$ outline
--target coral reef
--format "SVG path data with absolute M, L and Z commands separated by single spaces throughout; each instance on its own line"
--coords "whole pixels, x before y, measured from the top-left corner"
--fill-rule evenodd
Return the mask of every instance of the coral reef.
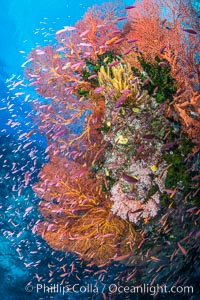
M 74 252 L 87 262 L 101 266 L 116 261 L 124 261 L 127 265 L 136 267 L 136 280 L 148 282 L 153 271 L 151 284 L 164 280 L 168 284 L 189 282 L 188 273 L 181 274 L 185 264 L 194 263 L 190 270 L 194 276 L 196 268 L 199 245 L 197 238 L 199 234 L 197 226 L 199 215 L 199 82 L 198 58 L 199 54 L 197 21 L 193 20 L 194 13 L 188 1 L 143 0 L 126 9 L 129 13 L 117 16 L 116 6 L 108 4 L 93 8 L 73 27 L 66 27 L 56 33 L 57 42 L 55 46 L 34 49 L 30 54 L 29 61 L 25 74 L 40 95 L 44 97 L 44 103 L 36 102 L 37 120 L 40 131 L 47 136 L 50 161 L 41 170 L 38 183 L 32 188 L 41 200 L 38 206 L 43 219 L 37 223 L 35 229 L 49 244 L 53 249 Z M 179 235 L 176 229 L 183 225 L 185 219 L 187 221 Z M 166 10 L 166 19 L 163 20 L 163 5 Z M 190 24 L 191 28 L 187 28 L 185 24 Z
M 199 125 L 199 88 L 200 84 L 199 69 L 199 19 L 194 17 L 196 14 L 190 0 L 181 1 L 163 0 L 153 1 L 146 0 L 136 3 L 136 10 L 128 12 L 129 31 L 127 35 L 127 40 L 135 40 L 137 46 L 144 56 L 147 61 L 154 62 L 157 56 L 169 62 L 171 69 L 171 75 L 176 80 L 177 86 L 177 91 L 173 98 L 175 102 L 174 106 L 179 113 L 186 131 L 195 139 L 198 139 Z M 193 98 L 193 116 L 189 115 L 191 111 L 187 109 L 191 98 Z M 132 51 L 129 55 L 131 60 Z M 165 9 L 165 13 L 163 15 L 163 9 Z

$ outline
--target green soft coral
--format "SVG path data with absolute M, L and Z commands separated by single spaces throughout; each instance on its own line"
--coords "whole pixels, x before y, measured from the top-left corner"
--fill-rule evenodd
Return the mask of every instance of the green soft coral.
M 148 92 L 149 94 L 154 96 L 157 103 L 161 103 L 165 101 L 165 100 L 169 100 L 171 101 L 173 100 L 173 96 L 175 93 L 177 89 L 175 80 L 172 77 L 170 73 L 171 72 L 171 68 L 168 62 L 158 57 L 155 58 L 155 63 L 153 63 L 146 61 L 142 55 L 138 58 L 143 70 L 144 71 L 139 73 L 139 78 L 144 82 L 145 82 L 145 80 L 149 78 L 150 80 L 144 87 Z M 138 73 L 137 69 L 133 68 L 133 70 L 137 73 Z

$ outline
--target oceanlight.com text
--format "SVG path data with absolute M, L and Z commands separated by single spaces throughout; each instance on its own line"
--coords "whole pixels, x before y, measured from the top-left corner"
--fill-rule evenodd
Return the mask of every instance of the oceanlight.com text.
M 121 286 L 116 284 L 112 284 L 108 285 L 102 283 L 99 287 L 95 284 L 88 284 L 84 285 L 78 284 L 71 285 L 51 284 L 52 285 L 46 284 L 39 284 L 39 283 L 35 286 L 31 285 L 27 285 L 25 288 L 26 292 L 30 293 L 34 291 L 39 294 L 41 293 L 46 294 L 60 294 L 64 295 L 69 293 L 82 294 L 90 293 L 91 294 L 95 294 L 108 292 L 110 294 L 148 294 L 154 296 L 160 294 L 173 294 L 190 295 L 194 294 L 194 286 L 175 286 L 167 287 L 167 285 L 152 285 L 146 284 L 135 286 L 134 285 L 130 286 Z
M 125 294 L 129 294 L 127 293 L 134 294 L 149 294 L 153 296 L 159 294 L 159 293 L 164 294 L 168 293 L 175 294 L 185 294 L 187 295 L 192 294 L 194 293 L 194 289 L 193 286 L 174 286 L 170 287 L 170 288 L 165 285 L 159 286 L 161 285 L 152 285 L 146 284 L 135 286 L 119 286 L 115 284 L 111 284 L 109 287 L 109 291 L 110 293 Z

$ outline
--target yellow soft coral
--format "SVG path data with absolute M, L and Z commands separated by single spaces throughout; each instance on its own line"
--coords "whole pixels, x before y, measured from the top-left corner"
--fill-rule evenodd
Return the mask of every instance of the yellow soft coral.
M 118 65 L 107 67 L 107 71 L 104 66 L 101 66 L 98 76 L 99 84 L 104 87 L 103 94 L 105 98 L 110 99 L 116 102 L 119 99 L 124 96 L 126 97 L 125 104 L 136 104 L 144 102 L 148 97 L 147 91 L 141 91 L 139 79 L 133 76 L 133 72 L 131 69 L 131 65 L 127 63 L 126 64 L 121 61 Z

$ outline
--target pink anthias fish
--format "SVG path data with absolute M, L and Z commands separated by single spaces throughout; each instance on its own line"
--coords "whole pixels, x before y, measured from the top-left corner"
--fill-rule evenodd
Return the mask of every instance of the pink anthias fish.
M 135 6 L 131 5 L 129 6 L 125 6 L 125 10 L 126 8 L 127 10 L 135 8 Z
M 27 186 L 30 180 L 30 175 L 32 175 L 28 172 L 26 172 L 24 177 L 25 181 L 25 186 Z
M 117 45 L 118 44 L 119 44 L 125 40 L 125 38 L 121 38 L 117 40 L 113 43 Z
M 182 30 L 190 34 L 197 34 L 197 30 L 196 32 L 195 30 L 191 28 L 187 29 L 185 28 Z
M 120 17 L 116 19 L 116 22 L 119 21 L 125 20 L 127 17 Z
M 87 172 L 88 168 L 87 170 L 87 167 L 84 168 L 70 177 L 73 179 L 80 177 Z
M 130 39 L 126 42 L 131 43 L 133 43 L 138 41 L 138 39 Z
M 88 77 L 89 80 L 99 77 L 97 76 L 99 75 L 95 74 Z
M 121 63 L 118 61 L 113 61 L 115 62 L 108 63 L 108 67 L 109 67 L 115 66 Z
M 22 64 L 21 67 L 25 67 L 25 65 L 33 60 L 33 58 L 31 58 L 29 59 Z
M 45 55 L 46 53 L 44 51 L 37 49 L 36 48 L 36 53 L 39 55 Z
M 83 31 L 80 35 L 80 37 L 84 37 L 86 35 L 90 32 L 90 30 L 87 30 Z
M 24 215 L 22 216 L 25 217 L 33 208 L 33 206 L 31 206 L 27 208 L 26 207 Z
M 32 82 L 28 85 L 31 86 L 36 85 L 40 83 L 41 82 L 37 80 Z
M 22 85 L 22 84 L 24 80 L 25 79 L 21 80 L 17 82 L 13 85 L 13 88 L 17 87 L 18 85 Z
M 53 136 L 58 137 L 59 137 L 68 131 L 69 130 L 65 129 L 60 131 Z
M 104 90 L 104 86 L 100 87 L 99 87 L 94 90 L 94 94 L 96 94 L 100 93 Z
M 96 28 L 100 28 L 107 27 L 109 25 L 107 24 L 99 24 L 101 25 L 97 25 Z
M 160 53 L 163 54 L 164 54 L 167 47 L 165 44 L 160 50 Z
M 126 181 L 130 183 L 135 183 L 139 181 L 135 178 L 126 174 L 127 173 L 123 173 L 122 176 L 122 178 Z
M 108 95 L 110 98 L 116 91 L 115 87 L 114 89 L 111 90 Z
M 108 49 L 110 47 L 106 45 L 103 45 L 98 48 L 100 49 Z
M 65 91 L 68 96 L 70 93 L 73 89 L 73 87 L 69 87 L 65 88 Z
M 132 47 L 130 48 L 123 53 L 125 55 L 126 55 L 133 51 L 134 47 Z
M 120 34 L 122 31 L 118 29 L 118 30 L 113 31 L 112 33 L 115 34 Z
M 59 30 L 55 33 L 58 34 L 63 33 L 67 31 L 70 31 L 77 30 L 77 28 L 72 26 L 64 26 L 64 29 Z
M 133 253 L 128 253 L 130 254 L 119 256 L 117 256 L 117 253 L 113 258 L 114 261 L 119 261 L 129 258 L 132 254 Z
M 85 47 L 92 47 L 94 46 L 90 43 L 81 43 L 78 45 Z
M 123 96 L 118 99 L 115 106 L 118 107 L 122 105 L 127 98 L 127 94 L 124 94 Z
M 160 61 L 159 66 L 164 67 L 170 65 L 166 62 L 161 62 Z

